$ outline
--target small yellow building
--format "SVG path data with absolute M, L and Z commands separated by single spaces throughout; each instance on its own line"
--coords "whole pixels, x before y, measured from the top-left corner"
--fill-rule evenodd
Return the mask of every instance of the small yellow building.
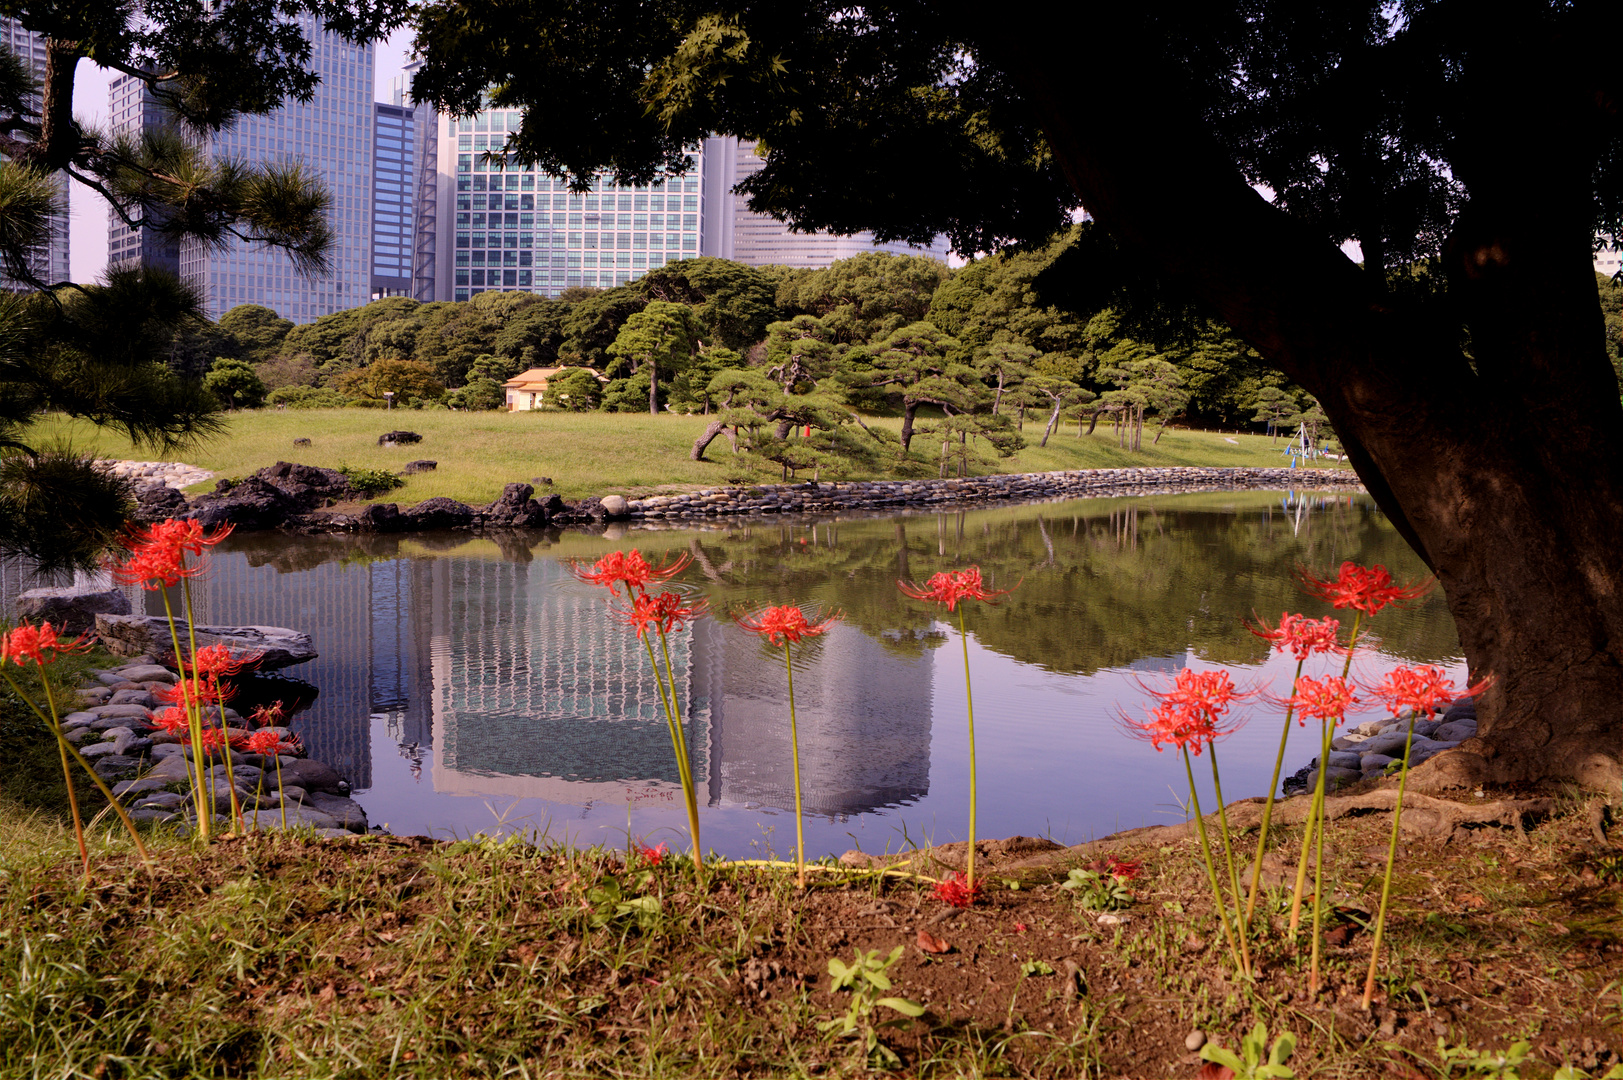
M 541 407 L 544 401 L 549 379 L 571 369 L 567 367 L 547 367 L 526 370 L 503 384 L 507 411 L 527 411 Z

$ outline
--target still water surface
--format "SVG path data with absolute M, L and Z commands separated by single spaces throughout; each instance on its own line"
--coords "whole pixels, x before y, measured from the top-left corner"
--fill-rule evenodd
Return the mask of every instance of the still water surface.
M 981 836 L 1042 835 L 1070 844 L 1129 827 L 1182 820 L 1187 797 L 1181 762 L 1123 734 L 1120 712 L 1142 715 L 1144 690 L 1184 665 L 1227 667 L 1238 684 L 1284 690 L 1295 662 L 1276 659 L 1240 625 L 1242 616 L 1329 612 L 1298 594 L 1291 575 L 1299 565 L 1327 575 L 1344 560 L 1386 564 L 1400 580 L 1422 576 L 1423 567 L 1367 497 L 1248 492 L 1071 501 L 940 514 L 718 524 L 711 528 L 540 534 L 496 542 L 459 536 L 295 538 L 266 533 L 227 540 L 198 588 L 199 621 L 285 625 L 313 632 L 322 658 L 293 672 L 321 687 L 321 699 L 298 721 L 313 755 L 348 775 L 372 821 L 398 833 L 458 834 L 524 828 L 583 843 L 687 842 L 672 753 L 646 657 L 633 635 L 608 618 L 602 592 L 571 579 L 564 563 L 636 546 L 652 559 L 694 556 L 678 584 L 723 613 L 773 603 L 803 603 L 844 612 L 844 622 L 797 659 L 795 678 L 810 853 L 891 849 L 964 837 L 968 778 L 963 653 L 955 620 L 899 594 L 894 583 L 977 562 L 992 585 L 1015 589 L 999 606 L 967 609 L 969 668 L 975 692 Z M 705 618 L 673 641 L 706 845 L 734 858 L 793 850 L 786 683 L 782 658 L 723 618 Z M 1458 642 L 1440 594 L 1408 610 L 1382 613 L 1355 672 L 1371 678 L 1395 662 L 1439 663 L 1463 680 Z M 1218 748 L 1229 799 L 1266 791 L 1282 718 L 1262 705 L 1246 726 Z M 1285 761 L 1288 774 L 1316 753 L 1307 732 L 1296 729 Z

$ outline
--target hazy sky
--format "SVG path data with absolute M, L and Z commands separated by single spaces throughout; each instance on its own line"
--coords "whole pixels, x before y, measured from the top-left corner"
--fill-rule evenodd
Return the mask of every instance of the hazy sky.
M 95 280 L 105 268 L 107 255 L 107 206 L 100 196 L 76 183 L 70 183 L 71 238 L 70 243 L 71 274 L 74 281 L 86 282 Z M 106 123 L 108 112 L 108 90 L 113 74 L 88 60 L 82 60 L 76 72 L 73 110 L 78 118 L 98 127 Z M 411 38 L 410 31 L 401 31 L 376 48 L 374 100 L 383 100 L 392 80 L 401 73 Z

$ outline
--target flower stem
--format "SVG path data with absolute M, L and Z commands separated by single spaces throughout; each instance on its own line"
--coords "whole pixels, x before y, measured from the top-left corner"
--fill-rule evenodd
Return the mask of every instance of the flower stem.
M 1249 978 L 1251 971 L 1245 922 L 1241 910 L 1241 891 L 1235 865 L 1226 814 L 1226 809 L 1221 790 L 1218 766 L 1215 757 L 1215 743 L 1209 743 L 1207 747 L 1214 780 L 1214 791 L 1218 806 L 1219 819 L 1238 932 L 1242 970 Z
M 1328 769 L 1328 758 L 1333 724 L 1327 721 L 1325 725 L 1320 757 L 1319 778 L 1319 812 L 1316 823 L 1317 837 L 1315 848 L 1313 937 L 1312 944 L 1309 985 L 1310 995 L 1317 993 L 1320 984 L 1319 967 L 1321 948 L 1321 933 L 1324 905 L 1323 872 L 1326 815 L 1324 794 Z
M 691 762 L 683 728 L 668 640 L 663 630 L 660 630 L 660 642 L 665 664 L 665 679 L 668 686 L 668 719 L 678 759 L 679 775 L 681 779 L 692 838 L 697 880 L 703 885 L 704 873 L 695 784 L 691 769 Z
M 1243 970 L 1239 952 L 1228 918 L 1228 908 L 1222 898 L 1206 829 L 1199 802 L 1189 754 L 1186 748 L 1181 751 L 1189 784 L 1197 829 L 1219 920 L 1237 970 Z
M 1399 787 L 1394 812 L 1380 906 L 1377 916 L 1368 971 L 1360 1006 L 1367 1011 L 1370 1007 L 1374 991 L 1377 966 L 1384 933 L 1384 924 L 1388 908 L 1399 833 L 1399 829 L 1415 721 L 1415 713 L 1411 710 L 1403 758 Z
M 1294 938 L 1299 928 L 1301 911 L 1305 891 L 1306 873 L 1316 828 L 1322 808 L 1325 778 L 1322 761 L 1305 824 L 1304 837 L 1296 874 L 1288 930 L 1289 935 Z M 1328 721 L 1321 719 L 1321 745 L 1324 741 Z
M 805 855 L 803 828 L 802 790 L 798 744 L 797 720 L 794 697 L 792 665 L 789 642 L 785 639 L 784 646 L 791 726 L 791 743 L 794 786 L 798 887 L 804 890 L 806 886 Z
M 970 675 L 969 658 L 963 612 L 961 608 L 957 611 L 964 664 L 968 734 L 968 754 L 970 786 L 967 865 L 966 881 L 970 896 L 974 895 L 975 881 L 975 850 L 977 838 L 977 774 L 972 693 Z
M 1272 777 L 1264 807 L 1257 849 L 1245 912 L 1244 926 L 1248 929 L 1253 916 L 1259 891 L 1263 860 L 1274 806 L 1279 788 L 1279 778 L 1293 718 L 1294 706 L 1294 701 L 1287 706 L 1283 729 Z M 1293 699 L 1300 678 L 1304 661 L 1299 659 L 1292 686 Z
M 192 777 L 194 807 L 197 819 L 198 836 L 206 841 L 209 837 L 212 807 L 206 807 L 207 797 L 205 778 L 205 768 L 201 734 L 201 719 L 194 693 L 183 696 L 188 722 L 188 737 L 192 751 L 189 771 Z M 183 686 L 186 672 L 185 659 L 177 633 L 175 615 L 167 589 L 160 588 L 178 669 L 178 676 Z M 189 614 L 190 607 L 188 590 L 187 608 Z

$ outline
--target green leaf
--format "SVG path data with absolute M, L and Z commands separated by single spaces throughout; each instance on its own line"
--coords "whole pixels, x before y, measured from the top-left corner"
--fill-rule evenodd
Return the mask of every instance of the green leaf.
M 1231 1051 L 1209 1042 L 1201 1048 L 1200 1055 L 1203 1060 L 1213 1062 L 1227 1067 L 1232 1070 L 1238 1075 L 1244 1074 L 1247 1070 L 1245 1063 Z
M 1040 960 L 1033 960 L 1022 963 L 1020 970 L 1022 975 L 1026 977 L 1050 975 L 1054 973 L 1054 969 L 1047 962 Z
M 925 1012 L 924 1006 L 906 999 L 894 997 L 885 997 L 877 1000 L 874 1004 L 888 1008 L 907 1016 L 916 1018 Z
M 1294 1035 L 1288 1032 L 1283 1032 L 1277 1038 L 1270 1053 L 1269 1064 L 1273 1066 L 1280 1066 L 1290 1057 L 1294 1050 L 1296 1043 Z

